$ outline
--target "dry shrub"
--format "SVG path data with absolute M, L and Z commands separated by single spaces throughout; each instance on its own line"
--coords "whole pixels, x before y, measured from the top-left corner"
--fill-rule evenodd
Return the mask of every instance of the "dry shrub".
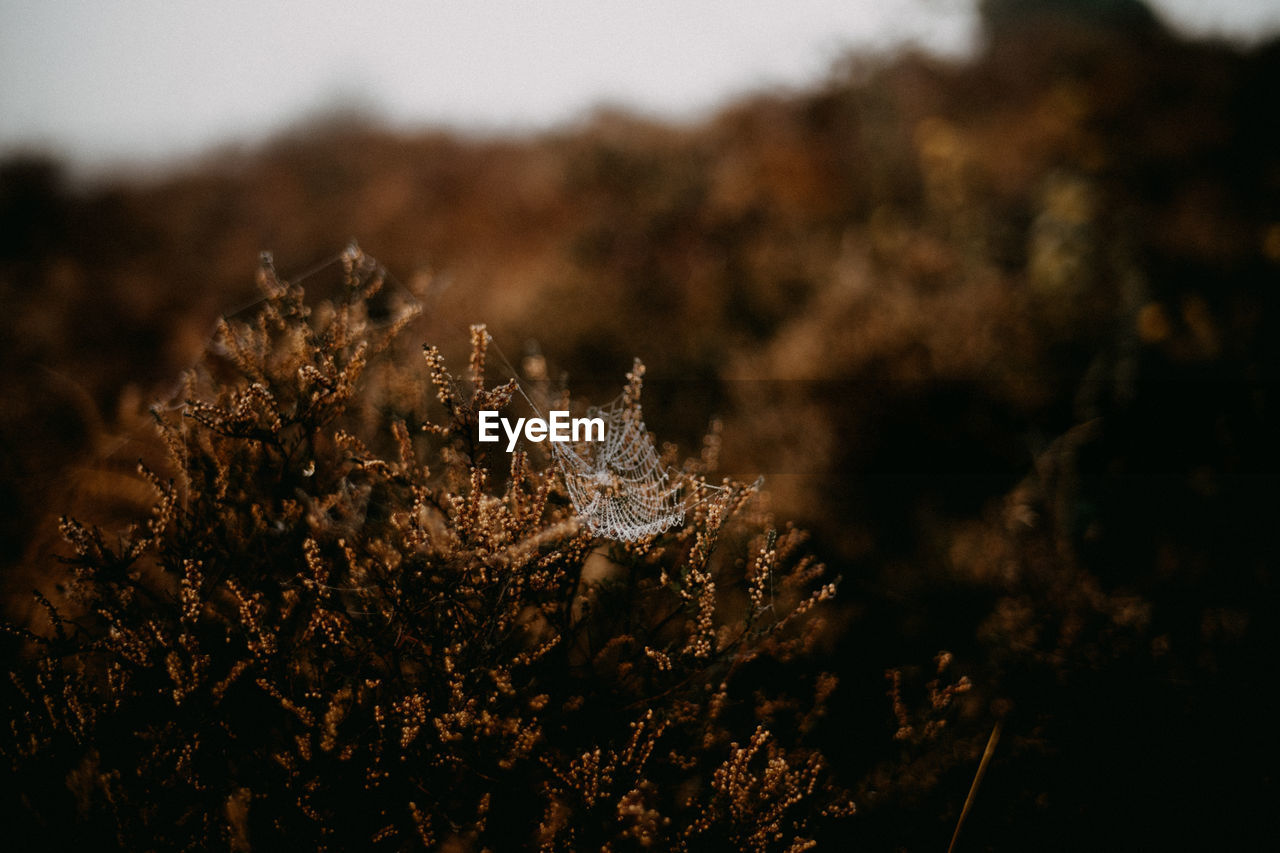
M 184 402 L 155 417 L 169 454 L 169 471 L 139 470 L 157 496 L 149 516 L 118 535 L 66 518 L 69 576 L 61 607 L 41 595 L 51 630 L 13 629 L 26 644 L 5 696 L 11 721 L 2 752 L 26 795 L 8 823 L 48 848 L 73 843 L 127 848 L 508 849 L 804 849 L 829 820 L 852 812 L 806 739 L 836 681 L 821 674 L 804 695 L 786 695 L 759 664 L 796 661 L 819 639 L 822 603 L 835 589 L 794 529 L 776 531 L 749 505 L 755 489 L 735 483 L 695 508 L 682 528 L 625 545 L 594 539 L 575 518 L 562 482 L 523 453 L 494 453 L 475 443 L 477 410 L 506 407 L 516 385 L 485 386 L 486 335 L 477 328 L 468 378 L 456 380 L 433 347 L 418 364 L 415 383 L 385 360 L 394 336 L 412 319 L 412 305 L 374 319 L 368 306 L 384 282 L 378 266 L 354 249 L 344 252 L 341 297 L 309 308 L 301 286 L 262 268 L 264 299 L 252 317 L 224 323 L 199 368 L 188 376 Z M 695 464 L 681 476 L 704 477 Z

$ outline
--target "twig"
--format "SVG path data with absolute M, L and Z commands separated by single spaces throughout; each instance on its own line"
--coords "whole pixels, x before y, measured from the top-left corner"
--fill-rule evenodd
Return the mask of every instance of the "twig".
M 983 778 L 1000 736 L 1002 725 L 1002 720 L 997 720 L 990 736 L 960 815 L 948 849 L 948 853 L 953 853 L 963 824 L 976 797 L 976 793 Z

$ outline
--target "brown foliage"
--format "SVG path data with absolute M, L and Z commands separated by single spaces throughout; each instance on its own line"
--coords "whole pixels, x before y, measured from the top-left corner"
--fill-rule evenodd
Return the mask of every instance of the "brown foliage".
M 626 545 L 596 540 L 579 524 L 556 473 L 535 466 L 526 453 L 482 455 L 475 444 L 476 411 L 509 404 L 515 385 L 486 388 L 484 329 L 475 334 L 468 382 L 457 382 L 431 347 L 412 384 L 376 366 L 415 309 L 410 304 L 375 324 L 367 306 L 386 281 L 378 266 L 354 248 L 342 254 L 342 299 L 308 306 L 301 286 L 262 270 L 263 302 L 250 317 L 221 323 L 214 344 L 169 412 L 157 411 L 157 425 L 170 453 L 165 474 L 139 469 L 157 497 L 148 515 L 119 536 L 64 518 L 70 576 L 63 610 L 41 597 L 52 627 L 47 635 L 23 631 L 27 649 L 6 696 L 13 725 L 3 741 L 4 758 L 25 781 L 27 820 L 47 821 L 49 847 L 81 833 L 138 848 L 494 849 L 804 849 L 821 822 L 852 811 L 803 734 L 835 682 L 827 675 L 786 715 L 743 694 L 769 690 L 752 671 L 757 658 L 786 663 L 807 653 L 823 622 L 815 607 L 835 591 L 794 530 L 773 532 L 749 505 L 755 489 L 735 483 L 694 509 L 684 527 Z
M 725 470 L 766 474 L 772 510 L 814 532 L 814 549 L 845 575 L 829 654 L 802 666 L 740 666 L 725 698 L 701 681 L 700 693 L 768 720 L 734 719 L 735 741 L 750 767 L 803 731 L 858 796 L 857 842 L 882 840 L 893 849 L 942 849 L 954 828 L 996 716 L 1004 731 L 964 833 L 971 845 L 1022 850 L 1047 838 L 1073 850 L 1098 846 L 1098 826 L 1128 827 L 1111 845 L 1220 848 L 1274 810 L 1276 737 L 1264 704 L 1276 647 L 1274 504 L 1280 230 L 1280 133 L 1270 105 L 1280 84 L 1280 49 L 1180 39 L 1157 26 L 1106 12 L 1137 3 L 988 2 L 987 42 L 971 59 L 852 58 L 808 91 L 748 98 L 699 123 L 680 127 L 604 112 L 577 126 L 515 140 L 390 132 L 350 125 L 211 159 L 157 179 L 73 187 L 51 163 L 13 161 L 0 170 L 0 293 L 11 330 L 0 341 L 0 545 L 11 612 L 32 604 L 33 585 L 70 617 L 49 576 L 58 530 L 36 524 L 48 512 L 136 519 L 154 502 L 154 489 L 132 472 L 136 456 L 163 471 L 164 455 L 138 439 L 131 410 L 198 355 L 217 312 L 248 298 L 253 252 L 266 245 L 297 265 L 357 234 L 422 297 L 439 357 L 369 356 L 360 387 L 335 422 L 365 450 L 329 432 L 244 494 L 270 491 L 298 525 L 333 524 L 347 544 L 394 498 L 380 467 L 343 473 L 355 458 L 430 467 L 462 505 L 435 514 L 483 531 L 505 489 L 524 476 L 457 446 L 423 375 L 466 363 L 465 322 L 484 316 L 500 341 L 539 340 L 525 362 L 569 370 L 577 387 L 605 373 L 609 392 L 635 352 L 649 361 L 649 427 L 693 447 L 710 414 L 722 415 Z M 767 539 L 747 544 L 749 505 L 720 534 L 712 626 L 741 617 L 755 600 L 744 574 Z M 569 621 L 593 626 L 613 589 L 631 589 L 630 556 L 594 549 L 584 556 Z M 230 411 L 235 430 L 271 432 L 281 398 L 224 378 L 196 396 Z M 83 796 L 111 763 L 92 757 L 19 780 L 45 808 L 71 786 Z M 608 649 L 635 673 L 681 671 L 680 658 L 654 645 Z M 612 804 L 638 833 L 669 813 L 643 789 Z M 585 732 L 602 715 L 559 707 L 583 746 L 566 761 L 626 744 Z M 583 674 L 600 651 L 589 631 L 560 651 L 564 672 Z M 259 786 L 227 790 L 226 811 L 256 821 Z M 341 362 L 312 364 L 311 387 L 335 393 Z M 704 601 L 684 585 L 690 637 L 719 641 L 696 622 Z M 809 715 L 797 697 L 811 689 L 826 695 L 827 716 Z M 313 535 L 323 565 L 346 560 L 338 544 Z M 933 699 L 966 675 L 972 687 L 941 710 Z M 550 488 L 542 519 L 564 518 L 564 494 Z M 585 811 L 563 804 L 547 825 L 575 826 Z M 300 535 L 279 555 L 285 567 L 308 556 Z M 927 662 L 942 647 L 955 653 L 946 677 Z M 311 637 L 328 637 L 352 626 L 317 622 Z M 886 668 L 901 674 L 895 698 L 884 698 Z M 448 383 L 449 412 L 473 393 Z M 841 677 L 828 696 L 818 673 L 827 668 Z M 772 737 L 753 746 L 752 733 L 763 721 Z M 253 435 L 225 440 L 248 455 Z M 765 688 L 796 681 L 795 697 Z

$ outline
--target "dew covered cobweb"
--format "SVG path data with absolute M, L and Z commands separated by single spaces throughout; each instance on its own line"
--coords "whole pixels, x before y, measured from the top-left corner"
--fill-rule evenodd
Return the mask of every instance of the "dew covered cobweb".
M 639 398 L 645 366 L 637 358 L 623 393 L 607 405 L 587 409 L 586 416 L 604 421 L 604 440 L 567 442 L 549 442 L 551 459 L 563 478 L 575 512 L 593 535 L 630 543 L 671 529 L 684 523 L 687 510 L 706 500 L 710 494 L 728 492 L 728 487 L 709 484 L 704 478 L 674 471 L 661 460 L 644 420 Z M 525 391 L 523 384 L 490 335 L 487 340 L 514 376 L 518 392 L 540 417 L 543 412 Z M 535 381 L 545 381 L 545 362 L 538 356 L 525 359 L 525 367 Z
M 574 509 L 594 535 L 631 542 L 666 530 L 683 523 L 685 512 L 681 486 L 657 455 L 652 438 L 646 429 L 638 402 L 624 395 L 605 407 L 588 410 L 588 417 L 600 417 L 605 424 L 604 441 L 572 443 L 551 443 L 552 456 L 563 477 Z

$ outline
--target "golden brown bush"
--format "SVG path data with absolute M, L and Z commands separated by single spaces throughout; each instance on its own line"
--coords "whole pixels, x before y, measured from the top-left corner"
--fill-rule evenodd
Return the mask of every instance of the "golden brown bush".
M 803 657 L 821 631 L 820 605 L 836 589 L 793 529 L 776 532 L 749 505 L 755 489 L 735 483 L 693 508 L 683 527 L 629 544 L 597 540 L 579 523 L 554 470 L 539 470 L 525 452 L 486 454 L 475 441 L 476 411 L 507 407 L 517 386 L 485 387 L 486 334 L 477 327 L 468 378 L 458 382 L 431 347 L 414 384 L 374 368 L 415 310 L 408 303 L 375 319 L 368 307 L 386 282 L 378 266 L 354 247 L 343 254 L 340 299 L 308 306 L 301 287 L 262 268 L 263 302 L 250 316 L 222 323 L 211 348 L 170 411 L 156 411 L 171 470 L 139 469 L 157 497 L 150 513 L 120 535 L 64 518 L 70 574 L 63 608 L 40 596 L 52 626 L 47 634 L 18 630 L 27 646 L 5 696 L 12 725 L 3 739 L 4 758 L 23 779 L 25 825 L 44 823 L 43 845 L 114 838 L 121 848 L 396 849 L 805 849 L 823 823 L 851 812 L 806 736 L 835 680 L 821 675 L 809 695 L 764 702 L 773 690 L 755 663 Z

